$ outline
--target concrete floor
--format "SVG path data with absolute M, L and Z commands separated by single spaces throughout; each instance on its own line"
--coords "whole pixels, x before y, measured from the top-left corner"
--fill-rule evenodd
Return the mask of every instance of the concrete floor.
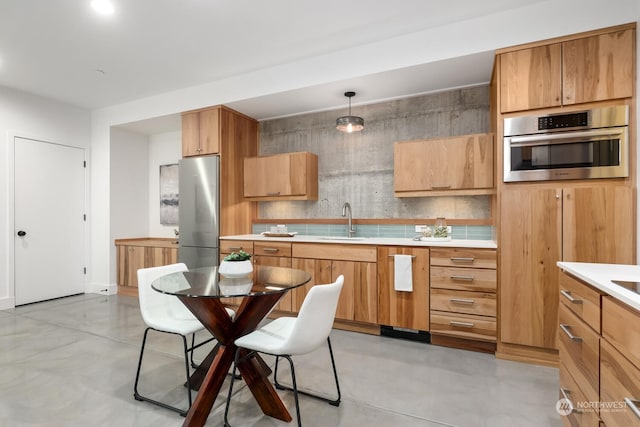
M 83 426 L 181 426 L 184 419 L 176 413 L 133 399 L 132 393 L 139 348 L 144 328 L 135 297 L 81 295 L 0 312 L 0 426 Z M 490 355 L 429 345 L 397 339 L 333 330 L 332 341 L 344 400 L 338 408 L 312 398 L 301 396 L 302 419 L 305 426 L 390 426 L 414 427 L 460 426 L 523 427 L 562 426 L 556 410 L 558 375 L 557 369 L 499 360 Z M 184 372 L 179 338 L 165 334 L 150 335 L 139 391 L 186 406 L 186 393 L 182 385 Z M 317 391 L 333 392 L 328 352 L 323 347 L 313 354 L 295 359 L 299 386 Z M 242 382 L 236 382 L 230 414 L 232 426 L 280 426 L 291 425 L 264 416 Z M 208 419 L 207 426 L 222 426 L 228 380 Z M 292 393 L 281 391 L 281 396 L 295 418 Z

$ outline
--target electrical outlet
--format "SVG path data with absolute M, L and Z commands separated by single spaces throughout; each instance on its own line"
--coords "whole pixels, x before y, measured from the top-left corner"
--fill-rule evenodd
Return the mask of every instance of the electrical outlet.
M 427 225 L 415 225 L 415 231 L 416 233 L 420 233 L 422 232 L 426 229 Z

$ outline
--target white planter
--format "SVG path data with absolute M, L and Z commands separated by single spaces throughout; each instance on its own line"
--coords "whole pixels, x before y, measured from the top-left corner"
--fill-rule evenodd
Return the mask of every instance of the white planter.
M 223 260 L 218 268 L 218 272 L 222 275 L 228 278 L 239 278 L 248 276 L 253 270 L 251 260 L 237 261 L 225 261 Z

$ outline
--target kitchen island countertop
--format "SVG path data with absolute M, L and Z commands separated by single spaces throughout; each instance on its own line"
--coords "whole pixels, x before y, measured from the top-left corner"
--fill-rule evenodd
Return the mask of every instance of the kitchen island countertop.
M 571 262 L 557 262 L 558 267 L 568 273 L 600 290 L 635 309 L 640 311 L 640 295 L 634 292 L 612 282 L 613 280 L 628 281 L 635 281 L 640 282 L 640 265 L 610 264 L 587 263 Z
M 322 243 L 388 246 L 440 247 L 463 248 L 492 249 L 496 249 L 497 245 L 495 241 L 491 240 L 476 240 L 454 239 L 447 241 L 416 241 L 409 238 L 361 237 L 350 238 L 337 236 L 324 236 L 296 235 L 292 237 L 271 237 L 258 234 L 247 234 L 245 235 L 221 236 L 220 240 L 238 240 L 271 241 L 301 243 Z

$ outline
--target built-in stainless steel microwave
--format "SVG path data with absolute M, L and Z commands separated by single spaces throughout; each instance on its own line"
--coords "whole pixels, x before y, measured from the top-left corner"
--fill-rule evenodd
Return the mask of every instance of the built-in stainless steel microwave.
M 628 106 L 622 105 L 567 113 L 513 117 L 504 120 L 504 182 L 559 180 L 627 177 L 629 173 L 628 144 L 628 133 L 629 115 Z

